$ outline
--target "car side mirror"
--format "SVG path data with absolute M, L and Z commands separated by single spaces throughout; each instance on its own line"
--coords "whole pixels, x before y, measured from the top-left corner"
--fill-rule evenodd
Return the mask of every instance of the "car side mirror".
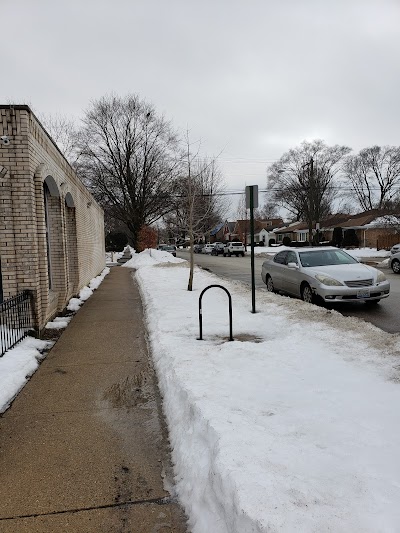
M 298 269 L 299 267 L 297 263 L 293 262 L 290 262 L 287 264 L 288 268 L 293 269 Z

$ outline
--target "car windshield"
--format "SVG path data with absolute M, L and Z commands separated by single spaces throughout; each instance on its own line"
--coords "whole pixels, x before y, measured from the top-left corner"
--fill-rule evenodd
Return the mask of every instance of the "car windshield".
M 168 251 L 173 251 L 175 250 L 175 246 L 171 245 L 172 246 L 167 246 L 163 247 L 163 250 Z
M 353 264 L 358 263 L 358 261 L 346 253 L 341 250 L 317 250 L 311 251 L 299 252 L 300 261 L 303 267 L 315 267 L 332 265 Z

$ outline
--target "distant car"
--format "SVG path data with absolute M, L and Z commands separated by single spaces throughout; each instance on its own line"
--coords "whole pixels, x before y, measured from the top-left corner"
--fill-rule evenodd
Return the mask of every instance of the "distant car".
M 201 253 L 204 246 L 204 244 L 195 244 L 193 248 L 194 253 Z
M 395 254 L 399 252 L 400 252 L 400 243 L 395 245 L 391 248 L 391 254 Z
M 223 254 L 224 244 L 225 243 L 220 242 L 216 242 L 215 244 L 214 242 L 214 247 L 211 253 L 213 255 L 217 255 L 215 256 L 221 255 Z
M 205 245 L 202 250 L 202 253 L 207 254 L 211 254 L 214 247 L 214 244 L 209 244 L 209 243 Z
M 389 265 L 392 269 L 394 273 L 399 274 L 400 274 L 400 251 L 398 252 L 393 254 L 389 259 Z
M 383 273 L 375 268 L 361 263 L 342 250 L 332 247 L 317 247 L 312 249 L 300 248 L 287 249 L 277 253 L 273 258 L 265 261 L 262 266 L 262 278 L 269 292 L 283 292 L 300 298 L 309 303 L 315 303 L 321 300 L 327 303 L 337 303 L 362 301 L 373 305 L 378 303 L 381 299 L 389 297 L 390 285 Z
M 159 245 L 158 245 L 157 249 L 162 251 L 166 251 L 170 253 L 174 256 L 176 257 L 176 246 L 172 245 L 165 244 L 161 244 Z
M 238 257 L 240 254 L 243 258 L 245 254 L 245 249 L 243 243 L 239 241 L 233 241 L 225 244 L 223 251 L 223 255 L 225 258 L 227 254 L 229 258 L 231 255 L 235 255 Z

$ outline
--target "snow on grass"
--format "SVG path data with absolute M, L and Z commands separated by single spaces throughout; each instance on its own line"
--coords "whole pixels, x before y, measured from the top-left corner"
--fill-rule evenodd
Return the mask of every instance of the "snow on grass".
M 193 292 L 186 291 L 188 271 L 184 264 L 167 265 L 136 258 L 137 277 L 144 301 L 151 347 L 161 389 L 169 428 L 178 494 L 189 518 L 192 533 L 303 532 L 339 531 L 380 532 L 396 531 L 400 522 L 400 461 L 398 455 L 400 443 L 400 344 L 399 339 L 357 319 L 346 318 L 338 313 L 262 291 L 257 292 L 257 313 L 252 315 L 250 290 L 240 283 L 224 282 L 233 297 L 234 342 L 227 341 L 229 329 L 227 295 L 219 289 L 210 289 L 203 296 L 203 341 L 199 341 L 198 301 L 201 290 L 221 279 L 196 268 Z

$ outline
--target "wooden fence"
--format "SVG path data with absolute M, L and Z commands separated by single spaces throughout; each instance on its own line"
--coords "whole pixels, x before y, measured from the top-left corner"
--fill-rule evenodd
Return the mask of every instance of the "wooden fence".
M 393 245 L 400 243 L 400 234 L 385 234 L 387 235 L 382 235 L 378 236 L 377 241 L 377 250 L 383 249 L 390 250 Z

